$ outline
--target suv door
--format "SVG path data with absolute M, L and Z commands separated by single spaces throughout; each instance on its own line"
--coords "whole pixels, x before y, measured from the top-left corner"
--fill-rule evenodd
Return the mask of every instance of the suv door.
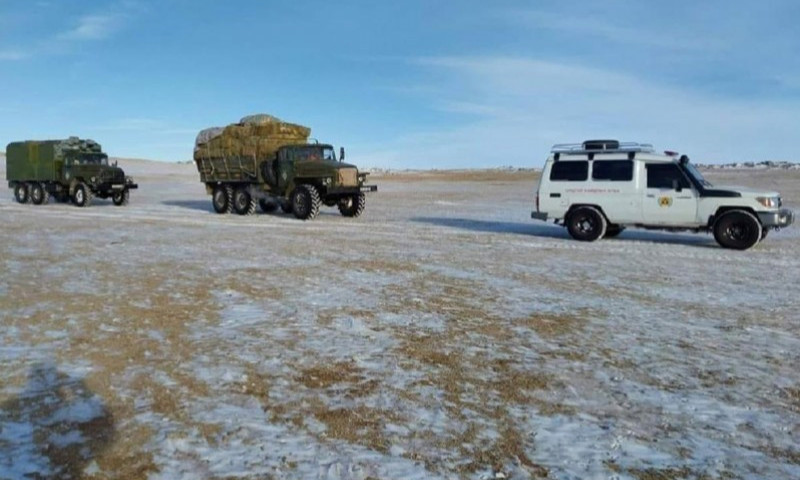
M 697 224 L 698 195 L 687 178 L 675 163 L 657 163 L 645 163 L 646 175 L 646 186 L 642 203 L 642 219 L 644 224 L 671 226 L 691 226 Z

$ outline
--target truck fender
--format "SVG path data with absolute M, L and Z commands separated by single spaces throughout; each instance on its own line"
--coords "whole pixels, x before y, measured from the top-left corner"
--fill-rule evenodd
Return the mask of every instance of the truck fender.
M 75 190 L 77 187 L 78 183 L 82 181 L 78 178 L 73 178 L 70 182 L 68 192 L 71 198 L 74 194 Z

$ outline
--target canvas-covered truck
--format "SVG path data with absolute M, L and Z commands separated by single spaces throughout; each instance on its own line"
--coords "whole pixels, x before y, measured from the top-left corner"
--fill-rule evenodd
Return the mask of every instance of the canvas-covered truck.
M 131 177 L 126 177 L 123 170 L 115 165 L 109 165 L 108 157 L 97 142 L 71 137 L 63 140 L 27 141 L 13 142 L 8 145 L 6 151 L 6 175 L 9 187 L 13 190 L 16 201 L 20 203 L 31 203 L 39 205 L 48 203 L 51 196 L 62 203 L 70 200 L 80 208 L 90 205 L 94 197 L 111 198 L 115 205 L 120 206 L 128 204 L 130 190 L 138 188 Z
M 218 213 L 254 214 L 257 204 L 265 214 L 280 208 L 302 220 L 314 219 L 321 205 L 337 207 L 344 217 L 358 217 L 364 211 L 366 199 L 365 193 L 377 191 L 377 186 L 365 184 L 368 173 L 360 172 L 355 165 L 344 163 L 344 148 L 340 149 L 339 159 L 332 145 L 308 142 L 310 128 L 285 122 L 268 115 L 254 115 L 242 118 L 239 123 L 202 130 L 197 136 L 194 157 L 200 177 L 212 199 L 213 208 Z

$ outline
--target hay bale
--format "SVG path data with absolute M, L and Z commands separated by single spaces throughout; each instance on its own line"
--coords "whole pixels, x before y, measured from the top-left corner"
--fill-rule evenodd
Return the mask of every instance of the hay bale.
M 201 130 L 197 135 L 195 145 L 199 145 L 207 143 L 214 138 L 218 137 L 223 133 L 224 129 L 223 127 L 212 127 L 205 129 Z
M 226 126 L 205 129 L 200 132 L 196 139 L 194 154 L 195 159 L 208 158 L 230 158 L 238 156 L 254 157 L 260 159 L 268 159 L 274 157 L 276 151 L 281 147 L 286 145 L 307 143 L 310 132 L 310 128 L 300 125 L 283 122 L 270 115 L 261 114 L 243 117 L 240 123 Z
M 252 125 L 262 125 L 272 123 L 278 123 L 282 121 L 278 118 L 268 114 L 255 114 L 253 115 L 249 115 L 241 118 L 239 123 L 243 124 Z

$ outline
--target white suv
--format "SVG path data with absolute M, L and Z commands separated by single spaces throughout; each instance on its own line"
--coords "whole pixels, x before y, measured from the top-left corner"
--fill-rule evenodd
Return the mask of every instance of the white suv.
M 553 221 L 566 227 L 572 237 L 582 241 L 593 241 L 605 237 L 615 237 L 627 227 L 672 230 L 711 231 L 721 247 L 744 250 L 754 246 L 767 235 L 768 230 L 789 226 L 795 218 L 792 211 L 782 208 L 779 193 L 734 187 L 713 187 L 689 161 L 688 157 L 672 152 L 656 153 L 650 144 L 622 143 L 615 140 L 590 140 L 579 144 L 556 144 L 543 169 L 536 197 L 536 211 L 532 212 L 532 218 Z

